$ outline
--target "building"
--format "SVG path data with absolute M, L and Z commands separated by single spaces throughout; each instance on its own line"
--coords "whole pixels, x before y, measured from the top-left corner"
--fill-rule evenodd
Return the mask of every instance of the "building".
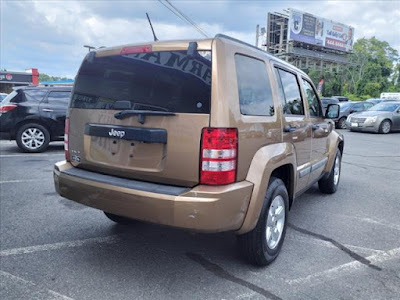
M 6 93 L 10 93 L 14 87 L 32 85 L 39 85 L 39 73 L 37 68 L 33 68 L 31 69 L 26 69 L 25 72 L 4 71 L 0 71 L 0 92 Z
M 268 13 L 266 29 L 262 29 L 261 33 L 257 32 L 256 36 L 262 35 L 261 44 L 262 49 L 304 70 L 317 69 L 321 70 L 321 73 L 328 71 L 339 73 L 344 65 L 349 64 L 348 55 L 352 53 L 353 42 L 354 38 L 354 28 L 350 26 L 334 21 L 326 19 L 304 12 L 293 9 L 289 9 L 283 13 Z

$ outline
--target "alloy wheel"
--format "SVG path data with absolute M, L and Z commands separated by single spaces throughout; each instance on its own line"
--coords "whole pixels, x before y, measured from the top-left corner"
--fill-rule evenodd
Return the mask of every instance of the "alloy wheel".
M 268 211 L 267 222 L 266 232 L 266 236 L 267 244 L 270 249 L 275 249 L 281 240 L 284 229 L 285 223 L 285 203 L 281 195 L 277 195 L 273 200 Z
M 21 139 L 22 144 L 28 149 L 32 150 L 36 150 L 40 148 L 45 142 L 45 136 L 44 132 L 37 128 L 27 128 L 22 132 Z

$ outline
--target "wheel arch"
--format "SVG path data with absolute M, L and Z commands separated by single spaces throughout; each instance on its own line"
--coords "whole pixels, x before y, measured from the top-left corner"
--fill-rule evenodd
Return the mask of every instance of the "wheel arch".
M 278 144 L 268 145 L 259 149 L 254 156 L 247 175 L 246 180 L 254 184 L 253 189 L 249 204 L 242 226 L 236 233 L 241 234 L 251 231 L 256 225 L 259 218 L 262 207 L 271 176 L 280 178 L 285 184 L 288 191 L 290 205 L 293 203 L 296 180 L 295 172 L 296 160 L 296 156 L 294 146 L 289 143 L 280 143 Z
M 29 118 L 21 121 L 15 125 L 13 133 L 14 138 L 16 138 L 16 135 L 19 129 L 23 126 L 30 123 L 41 125 L 47 129 L 50 135 L 50 140 L 52 137 L 52 131 L 51 129 L 46 122 L 41 121 L 39 118 Z
M 340 151 L 342 156 L 343 156 L 344 146 L 344 139 L 343 135 L 335 131 L 332 131 L 329 136 L 328 139 L 328 161 L 325 166 L 324 170 L 325 176 L 327 173 L 328 175 L 331 170 L 333 166 L 334 161 L 337 149 Z

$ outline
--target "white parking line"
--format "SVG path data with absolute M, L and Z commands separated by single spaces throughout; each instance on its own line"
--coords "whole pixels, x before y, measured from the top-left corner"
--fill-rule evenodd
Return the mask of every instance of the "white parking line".
M 31 154 L 28 153 L 24 154 L 2 154 L 1 153 L 0 158 L 19 157 L 29 157 L 36 156 L 40 157 L 47 156 L 64 156 L 64 153 L 29 153 Z
M 46 299 L 63 300 L 72 300 L 74 299 L 69 297 L 48 289 L 31 281 L 26 280 L 17 276 L 11 274 L 7 272 L 0 270 L 0 276 L 2 284 L 4 284 L 5 280 L 10 280 L 18 283 L 23 286 L 26 292 L 26 295 L 31 294 L 32 290 L 32 288 L 38 289 L 47 294 L 48 294 L 49 298 L 46 297 Z
M 23 179 L 19 180 L 10 180 L 0 181 L 0 184 L 9 183 L 17 183 L 30 182 L 34 182 L 43 181 L 43 179 Z
M 288 279 L 284 281 L 290 285 L 306 284 L 311 285 L 315 285 L 326 282 L 328 280 L 333 280 L 339 277 L 343 276 L 343 273 L 349 273 L 362 268 L 366 268 L 368 267 L 364 264 L 357 261 L 353 261 L 348 263 L 323 271 L 312 274 L 305 277 L 301 277 L 296 279 Z M 371 264 L 375 264 L 394 259 L 400 258 L 400 248 L 394 248 L 396 249 L 389 250 L 382 253 L 367 257 L 365 258 L 371 262 Z
M 103 237 L 84 239 L 85 240 L 80 240 L 50 244 L 39 245 L 19 248 L 9 249 L 4 250 L 0 251 L 0 257 L 5 257 L 5 256 L 25 254 L 36 252 L 45 251 L 56 250 L 61 249 L 78 247 L 91 244 L 114 243 L 120 241 L 120 236 L 116 235 L 111 236 Z
M 335 246 L 330 242 L 317 239 L 310 236 L 305 236 L 297 234 L 292 232 L 288 232 L 286 239 L 301 242 L 318 246 L 329 248 L 337 249 L 337 247 Z M 385 251 L 358 246 L 346 244 L 342 244 L 346 247 L 353 251 L 361 252 L 367 254 L 367 255 L 374 254 L 384 253 Z
M 384 222 L 379 221 L 366 217 L 359 217 L 355 216 L 354 218 L 355 218 L 368 223 L 375 224 L 387 227 L 398 230 L 400 230 L 400 225 Z

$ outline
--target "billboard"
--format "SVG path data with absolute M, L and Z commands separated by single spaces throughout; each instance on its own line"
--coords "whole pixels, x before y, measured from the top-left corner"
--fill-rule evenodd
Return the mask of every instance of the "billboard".
M 288 40 L 303 42 L 309 44 L 322 46 L 328 48 L 347 52 L 351 52 L 353 48 L 354 32 L 354 28 L 350 26 L 346 25 L 326 19 L 314 16 L 310 14 L 296 10 L 290 8 Z

